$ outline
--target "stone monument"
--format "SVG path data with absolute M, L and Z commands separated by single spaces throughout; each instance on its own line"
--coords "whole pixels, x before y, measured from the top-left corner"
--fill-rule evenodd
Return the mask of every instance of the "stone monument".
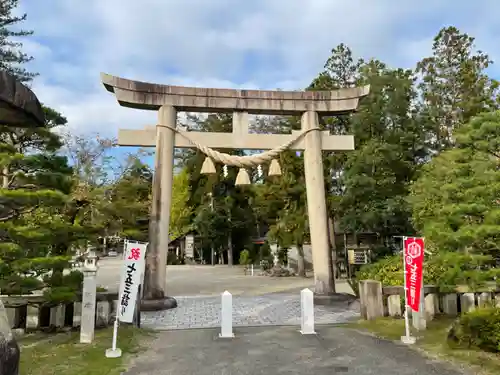
M 84 262 L 83 271 L 84 277 L 83 281 L 82 300 L 81 327 L 80 325 L 80 343 L 88 344 L 93 343 L 95 327 L 96 302 L 97 286 L 96 280 L 97 270 L 97 257 L 94 251 L 92 249 L 86 256 Z
M 270 169 L 276 171 L 276 157 L 286 149 L 304 151 L 305 172 L 315 286 L 315 295 L 326 296 L 336 292 L 332 270 L 329 265 L 330 253 L 322 157 L 322 150 L 345 151 L 354 149 L 354 138 L 350 135 L 330 135 L 328 131 L 320 131 L 319 115 L 329 116 L 348 113 L 356 110 L 360 99 L 369 93 L 369 86 L 342 89 L 331 91 L 283 91 L 241 90 L 172 86 L 130 80 L 101 73 L 102 81 L 106 89 L 114 94 L 120 105 L 137 109 L 158 111 L 158 123 L 140 130 L 119 130 L 118 145 L 125 146 L 156 147 L 155 174 L 153 184 L 153 204 L 150 221 L 150 246 L 146 258 L 146 265 L 144 299 L 157 309 L 166 308 L 166 261 L 169 238 L 169 224 L 175 148 L 196 148 L 208 156 L 202 169 L 215 171 L 213 162 L 240 168 L 236 184 L 249 179 L 246 170 L 270 162 Z M 179 111 L 212 113 L 219 112 L 233 113 L 233 133 L 216 133 L 179 130 L 177 124 L 177 115 Z M 248 134 L 248 114 L 287 115 L 301 115 L 302 130 L 291 134 Z M 219 153 L 213 149 L 269 150 L 261 154 L 246 156 L 236 156 Z

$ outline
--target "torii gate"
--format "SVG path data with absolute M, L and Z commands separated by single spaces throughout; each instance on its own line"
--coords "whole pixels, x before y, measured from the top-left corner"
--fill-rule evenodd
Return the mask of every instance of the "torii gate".
M 153 185 L 153 201 L 150 220 L 150 247 L 147 253 L 143 308 L 150 309 L 168 308 L 170 303 L 166 296 L 166 265 L 169 237 L 169 225 L 175 148 L 198 148 L 211 158 L 228 165 L 240 166 L 241 170 L 262 160 L 268 162 L 284 149 L 303 150 L 307 197 L 315 286 L 315 295 L 328 295 L 335 292 L 332 270 L 329 264 L 330 254 L 322 156 L 322 150 L 341 151 L 354 150 L 354 138 L 350 135 L 330 135 L 328 131 L 319 131 L 319 115 L 336 115 L 349 113 L 357 109 L 360 98 L 369 94 L 369 86 L 342 89 L 331 91 L 289 91 L 239 90 L 174 86 L 134 81 L 101 73 L 101 79 L 106 89 L 114 94 L 121 106 L 146 110 L 158 110 L 158 124 L 146 127 L 142 130 L 119 130 L 118 142 L 120 146 L 156 147 L 155 170 Z M 179 111 L 215 113 L 233 112 L 233 133 L 187 132 L 177 129 L 177 115 Z M 248 134 L 248 114 L 289 115 L 301 115 L 302 130 L 291 134 Z M 215 148 L 225 149 L 272 150 L 258 156 L 236 157 L 214 152 Z

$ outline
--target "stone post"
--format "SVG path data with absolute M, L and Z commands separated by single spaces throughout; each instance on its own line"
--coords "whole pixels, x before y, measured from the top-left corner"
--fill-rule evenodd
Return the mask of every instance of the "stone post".
M 472 312 L 475 308 L 475 297 L 474 293 L 465 293 L 460 296 L 461 308 L 462 313 Z
M 457 316 L 458 314 L 457 298 L 457 294 L 453 293 L 448 293 L 450 294 L 446 294 L 442 295 L 442 300 L 443 312 L 445 315 L 452 316 Z
M 369 280 L 364 280 L 359 282 L 359 289 L 361 309 L 361 315 L 363 319 L 367 320 L 371 320 L 379 318 L 384 316 L 383 296 L 383 292 L 382 285 L 379 281 Z
M 221 331 L 219 335 L 220 338 L 234 338 L 233 328 L 232 313 L 233 315 L 232 308 L 232 294 L 226 290 L 221 296 Z
M 146 257 L 146 267 L 144 281 L 144 304 L 148 305 L 146 309 L 155 309 L 159 310 L 165 308 L 166 270 L 169 236 L 169 224 L 174 162 L 174 152 L 175 132 L 167 127 L 176 128 L 177 112 L 173 106 L 163 106 L 159 109 L 158 124 L 156 128 L 156 143 L 155 172 L 153 182 L 153 198 L 150 221 L 150 242 Z
M 307 193 L 308 216 L 309 222 L 315 285 L 315 294 L 320 295 L 327 295 L 335 293 L 335 286 L 332 272 L 333 270 L 330 265 L 331 259 L 328 234 L 327 214 L 324 181 L 322 156 L 321 131 L 313 131 L 305 135 L 305 141 L 304 164 Z M 301 121 L 303 131 L 320 126 L 318 115 L 315 111 L 308 111 L 302 114 Z
M 425 308 L 425 290 L 424 286 L 423 279 L 422 280 L 421 291 L 419 305 L 419 311 L 417 312 L 413 311 L 412 314 L 412 319 L 413 327 L 418 330 L 421 331 L 426 329 L 427 327 L 426 315 Z
M 482 292 L 478 297 L 478 306 L 482 308 L 489 306 L 492 302 L 492 297 L 490 292 Z
M 35 331 L 39 329 L 40 325 L 40 306 L 28 305 L 27 308 L 26 327 L 26 331 Z
M 95 263 L 95 255 L 91 254 L 85 261 L 83 271 L 84 275 L 82 297 L 82 309 L 80 333 L 80 343 L 91 344 L 94 338 L 96 305 L 96 281 L 97 267 Z
M 301 328 L 300 332 L 304 335 L 312 334 L 316 334 L 314 327 L 315 323 L 314 316 L 314 298 L 313 293 L 310 289 L 306 288 L 301 291 L 300 295 L 301 301 Z

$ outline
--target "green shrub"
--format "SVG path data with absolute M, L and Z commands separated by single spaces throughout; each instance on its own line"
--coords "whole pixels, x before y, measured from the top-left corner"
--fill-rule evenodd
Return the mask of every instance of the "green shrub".
M 239 263 L 241 265 L 246 265 L 250 264 L 250 253 L 247 249 L 244 250 L 240 252 Z
M 479 308 L 474 311 L 464 314 L 455 322 L 450 330 L 448 337 L 448 342 L 450 346 L 455 347 L 477 348 L 489 352 L 500 352 L 500 308 L 495 307 Z
M 49 305 L 54 305 L 54 306 L 58 304 L 71 302 L 76 300 L 76 293 L 75 289 L 69 286 L 59 286 L 53 287 L 47 289 L 43 291 L 43 295 L 45 300 L 45 303 Z
M 394 255 L 382 259 L 374 263 L 363 266 L 356 274 L 356 278 L 359 280 L 376 280 L 381 281 L 384 286 L 399 286 L 403 285 L 403 261 L 401 255 Z
M 466 254 L 454 252 L 441 252 L 434 255 L 426 255 L 424 263 L 424 283 L 427 285 L 435 285 L 439 287 L 440 291 L 445 292 L 455 289 L 457 285 L 466 285 L 473 289 L 480 287 L 487 281 L 493 281 L 496 276 L 500 276 L 500 269 L 488 268 L 492 261 L 491 257 L 487 256 Z M 381 281 L 384 286 L 402 286 L 404 282 L 403 273 L 403 260 L 401 254 L 387 257 L 375 263 L 364 266 L 356 273 L 356 280 L 366 280 L 368 279 Z

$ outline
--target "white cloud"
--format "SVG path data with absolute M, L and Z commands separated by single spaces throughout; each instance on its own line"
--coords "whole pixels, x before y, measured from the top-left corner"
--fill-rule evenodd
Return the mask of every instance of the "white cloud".
M 307 85 L 320 70 L 332 47 L 344 41 L 358 55 L 366 58 L 377 57 L 391 64 L 409 67 L 430 50 L 430 40 L 442 26 L 453 24 L 476 36 L 480 47 L 494 53 L 495 40 L 500 34 L 500 23 L 494 16 L 500 5 L 492 0 L 456 4 L 453 0 L 380 0 L 376 1 L 356 0 L 141 0 L 89 0 L 81 2 L 62 0 L 25 0 L 20 10 L 29 13 L 26 28 L 35 29 L 35 36 L 25 42 L 26 50 L 37 58 L 31 67 L 42 74 L 34 83 L 33 88 L 43 102 L 61 111 L 69 120 L 71 128 L 81 132 L 99 132 L 113 136 L 119 127 L 132 128 L 155 122 L 155 112 L 145 112 L 119 107 L 112 94 L 105 91 L 98 78 L 101 71 L 133 79 L 190 86 L 298 89 Z

